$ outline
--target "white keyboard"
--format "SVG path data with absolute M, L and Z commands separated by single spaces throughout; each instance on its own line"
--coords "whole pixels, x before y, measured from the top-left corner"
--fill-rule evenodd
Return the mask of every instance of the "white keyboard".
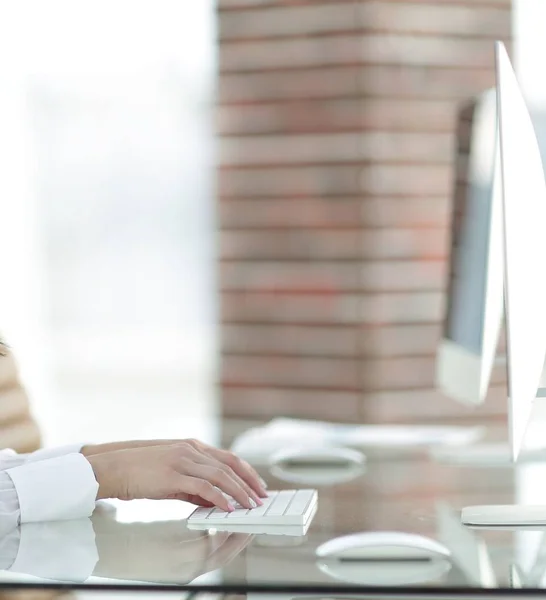
M 229 513 L 218 508 L 197 508 L 188 519 L 188 526 L 195 526 L 213 528 L 218 526 L 243 525 L 261 526 L 266 525 L 305 525 L 314 514 L 318 498 L 317 491 L 312 489 L 304 489 L 300 490 L 268 491 L 268 497 L 263 499 L 263 505 L 253 509 L 247 509 L 237 504 L 234 511 Z

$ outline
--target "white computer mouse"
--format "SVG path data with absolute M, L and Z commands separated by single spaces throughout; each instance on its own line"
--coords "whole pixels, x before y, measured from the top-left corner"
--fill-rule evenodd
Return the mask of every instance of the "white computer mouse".
M 449 550 L 443 545 L 436 541 L 420 535 L 402 532 L 382 531 L 378 532 L 366 532 L 356 533 L 333 539 L 319 546 L 316 551 L 317 557 L 324 559 L 335 559 L 341 561 L 403 561 L 428 560 L 438 558 L 448 558 L 450 554 Z
M 289 447 L 274 453 L 271 457 L 269 463 L 271 465 L 294 466 L 333 467 L 337 466 L 341 467 L 360 466 L 364 464 L 366 460 L 364 454 L 356 450 L 348 448 L 335 446 L 307 446 L 303 445 Z

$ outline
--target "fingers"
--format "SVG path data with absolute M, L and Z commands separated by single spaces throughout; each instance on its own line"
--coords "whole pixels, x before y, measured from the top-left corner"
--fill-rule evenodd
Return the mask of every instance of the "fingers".
M 263 505 L 259 495 L 242 479 L 235 472 L 231 467 L 223 463 L 203 452 L 196 451 L 195 456 L 195 461 L 217 469 L 221 469 L 228 476 L 236 482 L 257 505 Z
M 212 449 L 211 454 L 216 458 L 228 466 L 262 498 L 267 498 L 267 492 L 257 472 L 245 461 L 231 452 L 217 449 Z
M 203 452 L 211 456 L 232 469 L 259 497 L 263 498 L 267 497 L 267 492 L 257 472 L 245 461 L 231 452 L 219 449 L 197 442 L 197 448 Z
M 249 495 L 248 491 L 218 463 L 218 466 L 194 462 L 190 461 L 184 461 L 184 471 L 193 476 L 204 480 L 212 484 L 231 497 L 242 506 L 248 509 L 255 508 L 261 501 L 257 501 Z
M 212 508 L 214 506 L 211 502 L 206 500 L 199 496 L 195 495 L 188 494 L 180 495 L 180 499 L 186 500 L 186 501 L 199 506 L 204 507 Z
M 204 480 L 206 482 L 216 487 L 224 493 L 231 497 L 243 507 L 249 509 L 254 508 L 262 503 L 260 499 L 235 474 L 232 470 L 225 465 L 204 454 L 192 446 L 181 446 L 179 456 L 175 455 L 172 467 L 181 474 Z M 204 496 L 202 498 L 210 499 Z
M 233 512 L 234 508 L 222 492 L 210 482 L 202 478 L 189 475 L 180 475 L 176 486 L 179 490 L 179 494 L 184 494 L 190 497 L 198 497 L 204 500 L 205 502 L 217 507 L 227 512 Z

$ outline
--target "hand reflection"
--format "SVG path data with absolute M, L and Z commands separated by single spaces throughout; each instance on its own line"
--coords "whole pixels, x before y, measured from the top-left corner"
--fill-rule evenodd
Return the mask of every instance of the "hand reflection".
M 218 532 L 214 535 L 209 535 L 205 532 L 187 530 L 185 521 L 175 520 L 147 523 L 119 523 L 113 515 L 99 511 L 92 518 L 99 558 L 92 575 L 102 577 L 133 580 L 146 582 L 184 584 L 189 582 L 201 575 L 226 566 L 242 552 L 252 539 L 252 535 L 238 533 Z
M 84 582 L 92 575 L 105 578 L 131 580 L 140 582 L 185 584 L 206 573 L 224 567 L 238 556 L 252 540 L 252 535 L 239 533 L 219 532 L 215 535 L 188 530 L 184 519 L 147 522 L 138 521 L 130 523 L 117 521 L 115 510 L 99 508 L 91 519 L 24 524 L 4 538 L 4 560 L 12 573 L 23 573 L 45 579 L 60 581 Z M 7 550 L 12 550 L 11 558 L 7 556 Z

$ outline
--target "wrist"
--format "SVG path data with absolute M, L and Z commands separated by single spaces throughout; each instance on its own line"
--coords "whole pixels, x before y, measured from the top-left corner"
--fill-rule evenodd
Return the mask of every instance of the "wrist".
M 97 445 L 86 445 L 81 447 L 80 452 L 83 456 L 88 457 L 98 453 L 97 449 Z
M 107 463 L 108 461 L 104 460 L 104 457 L 99 454 L 95 454 L 86 457 L 91 466 L 96 480 L 99 486 L 96 498 L 96 500 L 108 499 L 114 497 L 110 482 L 111 478 L 110 470 Z
M 125 449 L 125 444 L 122 442 L 114 442 L 116 443 L 93 444 L 83 446 L 80 451 L 85 457 L 88 457 L 118 450 Z

